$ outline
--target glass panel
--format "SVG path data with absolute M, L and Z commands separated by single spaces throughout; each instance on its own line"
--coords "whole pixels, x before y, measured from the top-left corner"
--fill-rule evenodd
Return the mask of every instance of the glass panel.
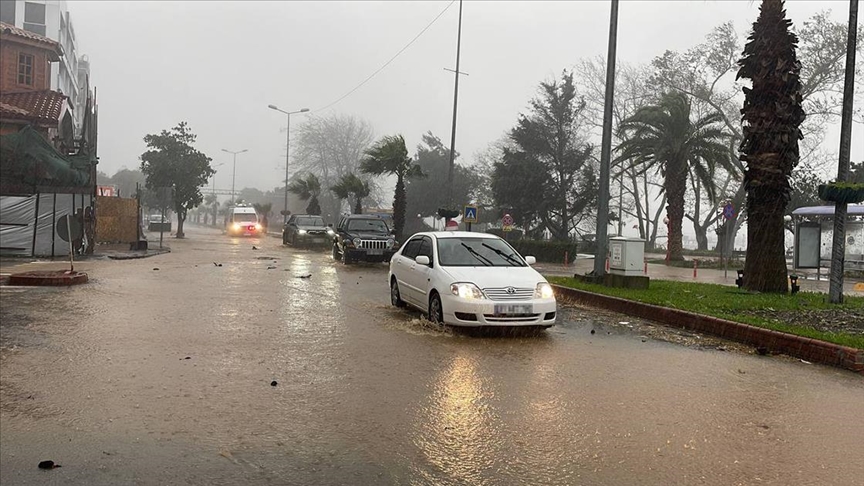
M 498 238 L 438 238 L 439 265 L 444 266 L 517 266 L 522 267 L 526 265 L 522 257 L 505 242 Z
M 16 6 L 17 2 L 13 1 L 0 1 L 0 22 L 1 22 L 13 25 L 15 24 L 15 20 Z
M 25 16 L 24 21 L 28 23 L 39 24 L 45 24 L 46 18 L 46 8 L 45 4 L 25 2 Z

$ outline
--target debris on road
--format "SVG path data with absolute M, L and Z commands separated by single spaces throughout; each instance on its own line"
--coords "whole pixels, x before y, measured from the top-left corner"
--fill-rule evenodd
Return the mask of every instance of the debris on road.
M 42 461 L 38 464 L 38 468 L 48 470 L 60 467 L 62 467 L 61 465 L 57 464 L 50 460 L 45 460 L 47 461 Z
M 252 248 L 252 250 L 257 250 L 260 248 L 257 248 L 257 247 L 253 245 Z
M 153 271 L 157 271 L 160 269 L 157 267 L 155 267 L 154 266 Z
M 276 387 L 278 384 L 279 383 L 275 380 L 274 380 L 269 384 L 273 387 Z
M 591 329 L 590 334 L 593 334 L 591 335 L 595 334 L 596 331 L 593 329 Z
M 218 267 L 222 267 L 222 264 L 221 263 L 213 262 L 214 266 Z
M 180 359 L 183 360 L 188 360 L 192 358 L 189 356 L 185 356 L 187 357 Z
M 305 274 L 307 275 L 301 275 L 296 277 L 302 279 L 307 279 L 311 278 L 312 275 L 310 274 Z
M 268 270 L 276 269 L 278 267 L 274 266 L 268 266 L 267 269 Z

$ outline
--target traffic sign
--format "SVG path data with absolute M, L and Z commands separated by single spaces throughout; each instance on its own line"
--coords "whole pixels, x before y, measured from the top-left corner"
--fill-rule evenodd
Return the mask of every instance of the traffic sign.
M 463 213 L 463 222 L 468 223 L 477 223 L 478 221 L 477 219 L 478 211 L 477 207 L 472 205 L 465 205 Z
M 505 233 L 506 232 L 512 231 L 514 222 L 512 216 L 506 213 L 502 219 L 502 229 Z
M 735 210 L 733 204 L 730 202 L 724 206 L 723 211 L 723 217 L 727 220 L 734 219 L 736 216 Z

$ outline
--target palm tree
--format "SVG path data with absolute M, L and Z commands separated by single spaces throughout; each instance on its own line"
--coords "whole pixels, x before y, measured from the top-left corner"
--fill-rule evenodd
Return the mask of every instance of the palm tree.
M 737 173 L 726 143 L 730 136 L 721 128 L 722 116 L 715 112 L 692 121 L 690 100 L 686 95 L 677 92 L 664 94 L 658 104 L 644 107 L 622 122 L 618 129 L 624 139 L 617 149 L 620 153 L 618 162 L 629 161 L 630 167 L 638 166 L 637 175 L 652 169 L 659 170 L 664 179 L 663 188 L 667 198 L 668 235 L 667 256 L 668 260 L 683 260 L 682 226 L 685 210 L 685 195 L 687 187 L 687 178 L 690 171 L 700 180 L 709 199 L 715 200 L 716 192 L 713 178 L 716 166 L 720 166 L 731 174 Z
M 272 211 L 272 203 L 254 203 L 253 207 L 256 211 L 256 212 L 262 216 L 262 220 L 261 222 L 266 231 L 269 225 L 269 217 Z
M 404 227 L 407 202 L 405 183 L 405 177 L 423 177 L 422 169 L 409 157 L 403 136 L 399 135 L 385 136 L 372 147 L 365 151 L 365 158 L 361 161 L 360 168 L 361 172 L 380 176 L 386 174 L 395 175 L 397 179 L 394 196 L 393 208 L 394 226 L 397 240 L 401 241 L 402 233 Z
M 292 181 L 288 188 L 288 190 L 299 197 L 302 201 L 309 201 L 306 210 L 306 214 L 321 215 L 321 210 L 318 198 L 321 191 L 321 185 L 319 180 L 313 173 L 308 173 L 305 178 L 301 177 Z
M 746 165 L 744 183 L 747 193 L 748 237 L 744 276 L 744 287 L 751 291 L 784 293 L 788 290 L 786 265 L 784 253 L 784 211 L 790 199 L 790 176 L 799 159 L 798 140 L 803 137 L 799 127 L 805 118 L 800 90 L 800 64 L 796 57 L 797 37 L 790 31 L 791 21 L 786 18 L 782 0 L 763 0 L 758 18 L 745 46 L 737 77 L 752 80 L 752 88 L 743 88 L 745 99 L 743 109 L 743 137 L 740 147 L 741 159 Z
M 217 196 L 213 193 L 205 195 L 204 200 L 205 205 L 209 207 L 212 214 L 213 219 L 212 223 L 215 227 L 216 223 L 218 204 L 218 200 Z M 206 216 L 205 218 L 205 225 L 206 223 Z
M 371 190 L 369 184 L 358 177 L 354 174 L 349 172 L 340 178 L 339 182 L 335 185 L 331 186 L 331 190 L 340 200 L 347 199 L 353 196 L 355 200 L 354 210 L 354 214 L 362 214 L 362 199 L 369 196 Z

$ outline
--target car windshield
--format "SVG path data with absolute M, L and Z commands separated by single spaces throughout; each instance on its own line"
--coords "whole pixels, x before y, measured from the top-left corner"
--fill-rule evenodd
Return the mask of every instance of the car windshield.
M 325 226 L 323 218 L 317 217 L 301 217 L 296 219 L 295 223 L 299 226 L 321 226 L 321 227 Z
M 257 222 L 257 215 L 254 213 L 235 213 L 233 217 L 233 222 Z
M 389 230 L 385 222 L 379 219 L 353 219 L 348 221 L 347 226 L 347 231 L 356 231 L 376 233 L 388 233 Z
M 496 238 L 479 238 L 466 237 L 462 238 L 441 238 L 437 239 L 439 264 L 443 266 L 526 266 L 524 260 L 503 240 Z

